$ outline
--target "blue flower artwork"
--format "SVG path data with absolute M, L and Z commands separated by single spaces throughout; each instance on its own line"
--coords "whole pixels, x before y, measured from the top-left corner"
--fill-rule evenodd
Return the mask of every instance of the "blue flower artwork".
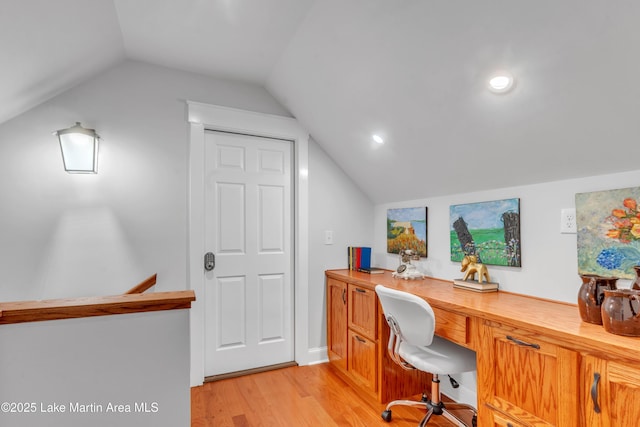
M 595 274 L 603 276 L 610 276 L 626 279 L 632 279 L 636 277 L 633 267 L 640 264 L 640 187 L 576 194 L 577 241 L 579 274 Z

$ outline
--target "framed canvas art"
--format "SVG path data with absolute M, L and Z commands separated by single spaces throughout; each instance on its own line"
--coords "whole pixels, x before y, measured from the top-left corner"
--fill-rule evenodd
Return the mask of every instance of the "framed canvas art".
M 420 257 L 427 257 L 427 207 L 420 208 L 409 208 L 387 209 L 387 252 L 397 254 L 402 250 L 410 249 L 418 253 Z
M 640 187 L 629 188 L 576 194 L 575 198 L 576 208 L 578 264 L 578 274 L 594 274 L 602 276 L 610 276 L 625 279 L 632 279 L 636 277 L 633 266 L 640 264 L 640 205 Z
M 520 212 L 520 198 L 513 198 L 501 200 L 457 205 L 450 206 L 450 249 L 452 261 L 460 262 L 465 255 L 476 255 L 482 264 L 521 267 Z

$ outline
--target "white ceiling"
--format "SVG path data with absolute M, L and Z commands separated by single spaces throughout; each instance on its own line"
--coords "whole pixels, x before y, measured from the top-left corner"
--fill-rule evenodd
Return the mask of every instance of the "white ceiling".
M 388 202 L 588 176 L 638 169 L 640 90 L 635 81 L 640 74 L 640 1 L 552 0 L 523 1 L 499 0 L 93 0 L 0 0 L 0 123 L 127 58 L 213 76 L 253 82 L 262 85 L 305 125 L 310 134 L 376 203 Z M 492 95 L 486 88 L 487 77 L 498 68 L 511 71 L 517 79 L 515 90 L 505 95 Z M 384 136 L 387 142 L 380 147 L 370 140 L 373 132 Z

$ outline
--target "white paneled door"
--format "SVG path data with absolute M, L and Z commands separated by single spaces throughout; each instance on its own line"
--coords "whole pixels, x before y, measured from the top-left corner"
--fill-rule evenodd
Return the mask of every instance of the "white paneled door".
M 205 288 L 205 375 L 210 376 L 294 361 L 293 322 L 294 311 L 293 294 L 292 178 L 291 174 L 292 142 L 274 139 L 230 133 L 207 131 L 205 135 L 205 220 L 206 250 L 215 253 L 215 269 L 206 273 Z

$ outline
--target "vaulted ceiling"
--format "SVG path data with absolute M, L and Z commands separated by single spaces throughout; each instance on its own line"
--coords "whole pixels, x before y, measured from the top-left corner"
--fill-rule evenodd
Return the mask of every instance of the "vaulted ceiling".
M 636 82 L 640 72 L 640 2 L 629 0 L 606 2 L 599 0 L 475 1 L 453 0 L 163 0 L 1 0 L 0 5 L 0 124 L 127 58 L 222 78 L 246 81 L 262 85 L 303 124 L 318 143 L 376 203 L 380 203 L 612 173 L 639 169 L 640 89 Z M 497 70 L 507 70 L 516 77 L 515 89 L 499 96 L 486 90 L 488 77 Z M 373 133 L 386 139 L 382 146 L 372 141 Z

